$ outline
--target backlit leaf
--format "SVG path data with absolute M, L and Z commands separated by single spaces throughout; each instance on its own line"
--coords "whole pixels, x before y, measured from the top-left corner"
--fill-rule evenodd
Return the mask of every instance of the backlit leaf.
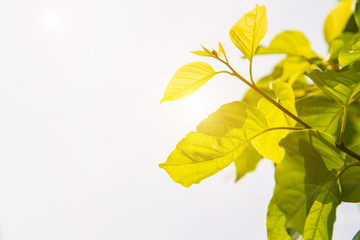
M 318 57 L 316 53 L 311 49 L 309 40 L 304 36 L 304 34 L 298 31 L 285 31 L 275 36 L 268 47 L 259 47 L 255 54 L 286 54 L 292 56 L 302 56 L 308 59 L 314 58 Z
M 245 56 L 247 58 L 251 61 L 254 54 L 260 42 L 266 34 L 268 28 L 268 24 L 266 14 L 266 9 L 264 6 L 260 6 L 256 5 L 256 7 L 251 11 L 247 13 L 231 28 L 230 33 L 230 37 L 235 46 L 239 48 Z
M 360 84 L 359 77 L 360 79 L 360 74 L 353 72 L 348 71 L 342 72 L 336 72 L 327 70 L 323 72 L 317 69 L 309 73 L 308 75 L 313 81 L 316 86 L 324 91 L 327 95 L 343 105 L 348 105 L 355 96 L 359 93 L 360 89 Z
M 354 43 L 356 36 L 354 33 L 346 32 L 345 32 L 333 40 L 330 45 L 330 59 L 333 61 L 338 62 L 338 59 L 340 52 L 345 51 L 350 51 L 351 49 L 351 47 Z
M 305 59 L 301 57 L 288 57 L 284 60 L 283 67 L 283 73 L 280 79 L 282 81 L 286 81 L 291 85 L 305 72 L 310 65 L 310 63 Z
M 347 51 L 343 50 L 339 55 L 339 62 L 342 67 L 344 67 L 355 61 L 359 60 L 360 58 L 360 41 L 352 46 L 352 50 L 351 51 Z
M 292 239 L 287 232 L 286 229 L 285 225 L 286 221 L 286 217 L 284 213 L 279 209 L 272 199 L 269 204 L 268 206 L 267 215 L 266 228 L 267 226 L 267 234 L 268 240 L 290 240 Z
M 210 57 L 212 56 L 212 54 L 204 51 L 190 51 L 193 53 L 199 56 Z
M 251 142 L 257 151 L 264 157 L 278 164 L 283 158 L 285 153 L 283 147 L 282 149 L 279 145 L 280 140 L 284 138 L 289 132 L 286 128 L 281 130 L 267 132 L 255 138 Z M 258 103 L 258 108 L 262 113 L 265 117 L 265 121 L 258 125 L 256 131 L 261 131 L 260 129 L 264 130 L 269 128 L 286 127 L 294 127 L 296 123 L 294 120 L 280 110 L 266 99 L 261 99 Z M 291 112 L 296 115 L 295 102 L 294 94 L 290 85 L 287 84 L 276 79 L 272 84 L 276 96 L 279 100 L 280 104 Z M 253 127 L 251 128 L 247 125 L 250 123 L 246 122 L 244 127 L 249 137 L 249 129 L 256 129 Z
M 180 69 L 179 68 L 171 79 L 167 87 L 166 88 L 164 96 L 161 102 L 166 101 L 171 101 L 180 99 L 193 93 L 213 77 L 216 73 L 210 65 L 206 63 L 202 62 L 193 62 L 182 66 Z
M 353 0 L 343 0 L 338 3 L 336 7 L 332 10 L 331 11 L 327 17 L 324 24 L 324 36 L 326 41 L 330 44 L 330 42 L 342 33 L 345 28 L 348 21 L 352 13 L 351 9 L 352 1 Z
M 236 181 L 237 181 L 247 174 L 249 172 L 254 171 L 258 163 L 262 158 L 262 157 L 254 148 L 250 143 L 246 147 L 234 161 L 236 169 Z
M 334 211 L 339 202 L 339 188 L 336 178 L 337 171 L 343 168 L 344 161 L 335 145 L 334 141 L 329 135 L 313 130 L 305 130 L 301 131 L 295 131 L 289 134 L 279 143 L 286 150 L 286 154 L 283 160 L 275 169 L 275 176 L 276 184 L 273 197 L 275 202 L 280 209 L 286 216 L 286 228 L 293 229 L 302 234 L 309 234 L 316 237 L 305 239 L 327 239 L 331 239 L 332 228 L 335 218 Z M 320 238 L 319 235 L 325 238 Z
M 340 105 L 331 99 L 325 96 L 318 94 L 312 95 L 301 99 L 296 102 L 296 107 L 299 116 L 303 121 L 307 123 L 315 129 L 334 135 L 336 134 L 339 127 L 339 121 L 342 115 L 343 109 Z

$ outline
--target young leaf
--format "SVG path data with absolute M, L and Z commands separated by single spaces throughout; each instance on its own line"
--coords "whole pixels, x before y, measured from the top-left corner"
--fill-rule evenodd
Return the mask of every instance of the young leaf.
M 191 51 L 191 53 L 193 53 L 199 56 L 210 57 L 212 56 L 212 54 L 204 51 Z
M 340 52 L 339 57 L 339 62 L 342 67 L 344 67 L 355 61 L 359 60 L 360 58 L 360 42 L 358 42 L 352 46 L 352 51 L 347 52 L 347 51 L 344 50 Z
M 291 133 L 279 143 L 286 150 L 286 154 L 283 160 L 275 169 L 275 176 L 276 184 L 273 197 L 275 202 L 280 209 L 286 216 L 286 227 L 295 230 L 301 234 L 307 233 L 309 231 L 314 234 L 323 233 L 324 239 L 331 239 L 332 227 L 335 219 L 333 213 L 333 208 L 337 206 L 338 202 L 339 188 L 337 183 L 336 174 L 344 165 L 344 161 L 335 145 L 335 143 L 329 135 L 312 130 L 304 130 Z M 318 238 L 305 238 L 308 239 L 320 239 Z
M 326 41 L 330 44 L 330 42 L 342 33 L 345 28 L 348 21 L 352 13 L 351 9 L 352 1 L 353 0 L 344 0 L 339 2 L 337 6 L 330 12 L 325 21 L 324 26 L 324 36 Z
M 307 74 L 311 78 L 316 86 L 324 91 L 327 95 L 335 100 L 341 104 L 347 106 L 355 96 L 359 93 L 360 89 L 360 83 L 359 79 L 360 75 L 357 73 L 348 71 L 342 72 L 336 72 L 327 70 L 322 72 L 317 69 Z
M 178 69 L 171 79 L 167 87 L 166 88 L 164 96 L 161 102 L 168 101 L 172 101 L 180 99 L 193 93 L 213 77 L 216 73 L 210 65 L 206 63 L 197 61 L 199 62 L 193 62 L 185 65 Z
M 262 113 L 265 117 L 265 121 L 260 122 L 256 127 L 252 126 L 249 126 L 250 122 L 245 122 L 244 127 L 248 137 L 255 134 L 255 133 L 265 129 L 283 127 L 294 127 L 296 123 L 293 119 L 288 116 L 268 101 L 265 99 L 261 99 L 258 103 L 258 108 Z M 284 138 L 289 132 L 288 128 L 275 131 L 270 131 L 260 135 L 251 141 L 255 149 L 264 157 L 278 164 L 283 158 L 285 153 L 283 149 L 279 145 L 280 140 Z M 281 105 L 287 109 L 291 112 L 296 115 L 295 102 L 294 94 L 290 85 L 287 84 L 278 80 L 277 80 L 272 83 L 274 91 L 276 96 L 279 100 Z
M 239 48 L 245 56 L 247 58 L 251 61 L 254 54 L 260 42 L 266 34 L 268 28 L 268 24 L 266 14 L 266 9 L 264 6 L 260 6 L 256 5 L 256 7 L 251 11 L 242 16 L 242 18 L 231 28 L 230 33 L 230 37 L 235 46 Z
M 287 232 L 286 229 L 285 225 L 286 221 L 286 217 L 284 213 L 278 208 L 273 199 L 272 198 L 268 206 L 267 215 L 267 219 L 266 223 L 267 233 L 268 240 L 290 240 L 292 239 Z
M 286 54 L 292 56 L 302 56 L 308 59 L 314 58 L 318 57 L 316 53 L 311 49 L 309 40 L 304 36 L 304 34 L 298 31 L 285 31 L 275 36 L 268 47 L 259 47 L 255 54 Z
M 221 53 L 225 58 L 226 56 L 225 51 L 220 41 L 219 43 L 219 53 Z

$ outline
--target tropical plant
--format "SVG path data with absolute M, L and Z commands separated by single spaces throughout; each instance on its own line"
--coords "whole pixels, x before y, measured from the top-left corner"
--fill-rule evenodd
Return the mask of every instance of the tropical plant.
M 268 29 L 265 6 L 257 6 L 245 15 L 230 29 L 230 39 L 249 62 L 249 79 L 245 79 L 230 63 L 223 47 L 219 42 L 219 49 L 211 51 L 204 47 L 199 51 L 193 51 L 197 55 L 215 59 L 225 65 L 226 70 L 216 71 L 206 62 L 192 62 L 181 67 L 171 79 L 166 89 L 162 102 L 177 100 L 193 93 L 217 74 L 226 73 L 239 79 L 250 88 L 241 100 L 225 104 L 198 125 L 196 131 L 188 133 L 177 145 L 166 161 L 158 166 L 164 169 L 174 181 L 186 187 L 197 184 L 234 162 L 238 181 L 247 173 L 254 170 L 261 159 L 268 159 L 275 163 L 275 189 L 268 207 L 267 220 L 267 234 L 269 240 L 297 239 L 331 239 L 337 206 L 343 202 L 360 203 L 360 31 L 360 3 L 356 2 L 354 11 L 352 0 L 341 0 L 327 17 L 324 26 L 324 35 L 329 47 L 329 55 L 321 56 L 311 49 L 309 40 L 299 31 L 285 31 L 277 35 L 267 47 L 259 46 Z M 270 74 L 256 81 L 253 77 L 252 68 L 254 56 L 261 54 L 282 54 L 286 57 L 278 63 Z

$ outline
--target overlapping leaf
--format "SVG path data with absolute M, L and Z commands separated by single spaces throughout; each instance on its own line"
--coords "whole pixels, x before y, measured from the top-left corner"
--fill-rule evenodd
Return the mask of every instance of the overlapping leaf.
M 349 71 L 341 72 L 337 72 L 326 70 L 327 71 L 322 71 L 315 69 L 307 75 L 312 79 L 316 86 L 324 91 L 328 96 L 332 98 L 338 102 L 342 105 L 347 106 L 355 96 L 359 93 L 360 89 L 360 80 L 359 82 L 360 74 L 358 73 Z
M 243 15 L 241 19 L 231 28 L 230 33 L 230 37 L 235 46 L 239 48 L 245 56 L 247 58 L 251 61 L 260 42 L 266 34 L 268 28 L 268 24 L 266 16 L 266 9 L 264 6 L 260 6 L 256 5 L 256 7 L 251 11 Z
M 257 153 L 243 152 L 251 149 L 249 139 L 246 137 L 242 128 L 244 121 L 250 118 L 261 118 L 261 116 L 255 116 L 252 110 L 247 107 L 246 103 L 240 102 L 234 102 L 222 106 L 219 110 L 212 114 L 199 125 L 196 132 L 189 133 L 183 140 L 178 143 L 175 150 L 171 153 L 166 162 L 159 166 L 165 169 L 174 181 L 188 187 L 216 173 L 229 165 L 232 161 L 236 161 L 238 166 L 245 167 L 237 172 L 239 173 L 238 178 L 247 172 L 253 170 L 259 160 L 259 156 Z M 245 163 L 241 161 L 250 161 Z
M 311 48 L 309 40 L 304 36 L 304 34 L 298 31 L 285 31 L 275 36 L 268 47 L 259 47 L 256 54 L 286 54 L 292 56 L 302 56 L 308 59 L 319 57 L 317 55 Z
M 274 202 L 272 198 L 268 206 L 267 215 L 266 228 L 267 226 L 267 236 L 269 240 L 289 240 L 293 239 L 289 235 L 286 230 L 285 223 L 286 225 L 286 217 L 285 215 L 278 207 Z
M 341 200 L 345 202 L 360 202 L 360 165 L 355 165 L 351 167 L 350 167 L 341 175 L 340 179 L 341 189 L 342 189 L 341 196 Z M 348 155 L 347 155 L 345 159 L 345 161 L 349 164 L 354 163 L 358 163 L 358 160 L 355 159 Z M 357 145 L 350 149 L 354 152 L 359 153 L 360 153 L 360 145 Z
M 252 123 L 246 121 L 244 127 L 248 136 L 252 136 L 259 132 L 270 128 L 289 127 L 294 127 L 297 122 L 287 115 L 271 103 L 265 99 L 261 99 L 258 103 L 258 108 L 265 117 L 265 121 L 261 122 L 256 126 Z M 284 156 L 285 152 L 279 145 L 280 140 L 284 138 L 289 132 L 288 128 L 280 130 L 266 132 L 255 138 L 251 142 L 257 151 L 266 158 L 271 160 L 276 163 L 280 162 Z M 290 85 L 289 85 L 276 79 L 272 84 L 275 94 L 281 105 L 291 112 L 296 115 L 295 102 L 294 94 Z
M 166 101 L 174 101 L 189 95 L 193 93 L 197 90 L 213 77 L 216 73 L 210 65 L 206 63 L 197 61 L 199 62 L 193 62 L 185 65 L 178 69 L 174 75 L 171 79 L 167 87 L 166 88 L 164 96 L 161 102 Z
M 339 127 L 339 121 L 341 117 L 343 110 L 342 106 L 336 103 L 336 102 L 329 98 L 320 94 L 315 94 L 301 99 L 296 102 L 296 108 L 298 112 L 299 117 L 315 129 L 326 132 L 334 136 L 337 132 Z
M 343 50 L 339 55 L 339 63 L 340 63 L 342 67 L 344 67 L 355 61 L 359 60 L 360 58 L 360 42 L 358 42 L 351 47 L 352 49 L 351 51 L 347 51 Z
M 337 183 L 336 174 L 344 165 L 344 161 L 335 145 L 334 141 L 329 135 L 313 130 L 304 130 L 290 133 L 285 139 L 280 142 L 286 151 L 285 159 L 276 167 L 275 176 L 276 184 L 273 197 L 275 202 L 280 209 L 286 216 L 286 228 L 293 229 L 302 234 L 306 234 L 307 239 L 331 239 L 332 227 L 335 220 L 335 209 L 340 200 L 339 193 L 339 187 Z
M 335 62 L 338 62 L 338 59 L 340 52 L 345 51 L 349 51 L 351 50 L 351 46 L 355 43 L 356 37 L 355 33 L 345 32 L 333 40 L 332 41 L 330 45 L 330 59 Z

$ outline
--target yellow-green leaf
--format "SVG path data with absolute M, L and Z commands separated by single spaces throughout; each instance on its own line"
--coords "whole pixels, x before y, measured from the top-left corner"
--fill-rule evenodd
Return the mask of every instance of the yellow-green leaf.
M 311 49 L 309 40 L 305 37 L 303 33 L 299 31 L 285 31 L 275 36 L 268 47 L 259 47 L 255 54 L 286 54 L 292 56 L 302 56 L 308 59 L 314 58 L 318 57 L 316 53 Z
M 247 13 L 231 28 L 230 33 L 230 37 L 235 46 L 239 48 L 245 56 L 247 58 L 251 61 L 254 54 L 260 42 L 266 34 L 268 28 L 268 24 L 266 14 L 266 9 L 264 6 L 260 6 L 256 5 L 256 7 L 251 11 Z
M 245 137 L 241 137 L 241 133 L 239 138 L 227 138 L 212 136 L 197 132 L 190 132 L 186 137 L 177 144 L 176 148 L 169 156 L 166 162 L 158 166 L 164 168 L 172 179 L 176 182 L 181 184 L 185 187 L 189 187 L 193 184 L 198 184 L 204 179 L 215 174 L 232 163 L 234 159 L 243 151 L 248 143 L 244 141 Z
M 255 138 L 251 142 L 257 151 L 264 157 L 278 164 L 283 158 L 285 154 L 284 149 L 279 146 L 279 142 L 288 134 L 290 130 L 284 129 L 283 130 L 271 131 L 266 132 Z M 257 131 L 259 132 L 263 129 L 275 128 L 284 127 L 294 127 L 296 123 L 293 119 L 288 116 L 267 100 L 262 98 L 258 103 L 258 108 L 262 113 L 265 117 L 265 123 L 258 124 L 258 128 Z M 295 99 L 293 91 L 290 85 L 286 83 L 276 80 L 272 85 L 276 96 L 280 104 L 291 112 L 296 115 L 295 103 Z M 245 122 L 244 126 L 246 133 L 254 135 L 254 130 L 251 134 L 249 129 L 254 129 L 254 127 L 245 127 L 249 122 Z
M 358 42 L 352 46 L 352 51 L 344 51 L 344 50 L 340 52 L 339 57 L 339 62 L 342 67 L 344 67 L 355 61 L 359 60 L 360 58 L 360 42 Z
M 219 55 L 221 55 L 225 57 L 226 56 L 225 51 L 220 41 L 219 44 L 219 51 L 218 49 Z
M 212 54 L 204 51 L 191 51 L 191 53 L 193 53 L 199 56 L 210 57 L 212 56 Z
M 284 60 L 283 69 L 283 73 L 280 79 L 282 81 L 286 81 L 291 85 L 303 74 L 310 65 L 310 63 L 305 59 L 301 57 L 288 57 Z
M 249 172 L 254 171 L 258 163 L 262 158 L 262 157 L 254 148 L 251 144 L 247 144 L 245 148 L 234 161 L 236 170 L 236 181 L 237 181 L 247 174 Z
M 324 36 L 326 41 L 330 44 L 330 42 L 342 33 L 345 28 L 348 21 L 352 13 L 351 7 L 352 5 L 352 0 L 342 0 L 344 1 L 339 1 L 339 2 L 335 8 L 331 10 L 331 11 L 327 17 L 324 24 Z
M 193 93 L 213 77 L 216 73 L 210 65 L 206 63 L 197 61 L 198 62 L 193 62 L 185 65 L 178 69 L 171 79 L 167 87 L 166 88 L 164 96 L 161 102 L 166 101 L 172 101 L 180 99 Z

